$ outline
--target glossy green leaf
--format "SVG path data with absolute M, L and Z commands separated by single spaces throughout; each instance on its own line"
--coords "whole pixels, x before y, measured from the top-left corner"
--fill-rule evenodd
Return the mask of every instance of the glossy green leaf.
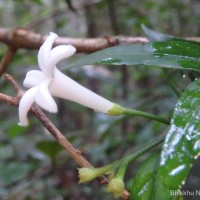
M 157 181 L 159 184 L 154 200 L 159 200 L 160 198 L 159 194 L 160 192 L 168 190 L 166 198 L 168 200 L 174 199 L 172 195 L 170 195 L 170 191 L 179 189 L 184 182 L 195 160 L 200 154 L 200 78 L 189 85 L 189 86 L 184 92 L 182 96 L 178 102 L 175 108 L 173 117 L 171 121 L 171 127 L 166 137 L 162 151 L 160 165 L 158 171 Z
M 156 200 L 154 199 L 155 191 L 157 191 L 157 190 L 159 183 L 157 180 L 157 172 L 159 165 L 160 157 L 160 153 L 156 152 L 156 153 L 150 155 L 143 163 L 140 167 L 135 176 L 133 182 L 131 189 L 131 194 L 130 199 L 133 200 Z M 169 191 L 168 190 L 164 188 L 164 190 L 160 191 L 159 194 L 159 198 L 163 200 L 168 200 L 168 195 Z M 171 200 L 183 200 L 182 196 L 180 194 L 174 195 L 171 192 L 172 197 Z
M 200 46 L 195 44 L 189 43 L 185 41 L 175 41 L 171 40 L 164 42 L 155 42 L 142 45 L 143 44 L 137 44 L 117 46 L 109 48 L 96 52 L 84 57 L 77 61 L 69 65 L 68 68 L 74 67 L 78 67 L 89 64 L 93 64 L 124 65 L 136 65 L 141 64 L 151 66 L 156 66 L 170 68 L 187 69 L 200 71 Z
M 157 170 L 159 165 L 160 153 L 153 153 L 149 158 L 145 160 L 138 170 L 136 175 L 134 178 L 131 190 L 131 200 L 142 200 L 151 199 L 153 195 L 155 179 L 156 179 Z
M 62 147 L 55 141 L 42 141 L 37 144 L 37 148 L 44 153 L 52 160 L 54 160 L 58 154 L 62 149 Z

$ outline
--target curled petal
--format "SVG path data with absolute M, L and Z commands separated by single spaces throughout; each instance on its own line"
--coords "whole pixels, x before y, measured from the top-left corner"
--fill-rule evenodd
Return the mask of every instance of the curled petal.
M 26 92 L 22 97 L 19 104 L 19 121 L 18 125 L 23 126 L 27 126 L 28 124 L 27 114 L 30 109 L 31 106 L 34 102 L 34 97 L 37 90 L 37 87 L 34 87 L 32 88 L 27 91 Z
M 48 37 L 40 48 L 38 54 L 38 61 L 40 69 L 45 73 L 46 73 L 47 61 L 52 48 L 52 46 L 55 40 L 57 39 L 58 35 L 54 33 L 50 32 L 50 36 Z
M 46 77 L 45 77 L 44 73 L 40 72 L 42 71 L 37 70 L 32 70 L 27 73 L 25 78 L 23 84 L 26 88 L 30 88 L 36 86 L 38 86 L 41 82 L 45 80 Z
M 57 63 L 63 59 L 71 56 L 76 52 L 76 48 L 74 46 L 70 45 L 60 45 L 52 49 L 49 55 L 49 58 L 47 62 L 48 72 L 47 71 L 48 75 L 48 76 L 52 76 L 54 68 Z
M 49 112 L 56 113 L 57 111 L 57 107 L 56 103 L 52 97 L 49 91 L 49 88 L 48 87 L 51 80 L 49 79 L 48 79 L 44 81 L 43 82 L 38 88 L 36 92 L 35 99 L 36 103 L 42 108 L 48 111 Z

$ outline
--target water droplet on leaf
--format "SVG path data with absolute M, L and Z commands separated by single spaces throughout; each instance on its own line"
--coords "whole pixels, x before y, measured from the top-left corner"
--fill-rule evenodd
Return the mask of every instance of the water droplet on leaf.
M 178 175 L 180 173 L 184 170 L 186 166 L 185 165 L 181 165 L 177 167 L 170 172 L 169 175 L 172 176 Z

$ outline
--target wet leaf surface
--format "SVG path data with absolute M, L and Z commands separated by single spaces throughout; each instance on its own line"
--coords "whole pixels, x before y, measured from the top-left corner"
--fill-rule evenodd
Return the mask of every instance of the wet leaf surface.
M 193 70 L 200 71 L 200 46 L 183 40 L 179 41 L 173 40 L 166 41 L 154 42 L 146 44 L 137 44 L 117 46 L 109 48 L 96 52 L 84 57 L 79 60 L 69 64 L 67 68 L 78 67 L 90 64 L 117 65 L 137 65 L 141 64 L 149 66 L 156 66 L 168 68 L 188 69 Z
M 159 165 L 159 161 L 160 153 L 155 153 L 150 156 L 150 157 L 146 159 L 140 167 L 135 177 L 134 178 L 133 183 L 131 189 L 131 199 L 134 200 L 144 200 L 148 199 L 151 200 L 153 196 L 154 187 L 155 185 L 155 181 L 157 173 L 157 170 Z
M 171 121 L 171 127 L 166 137 L 162 151 L 161 156 L 160 165 L 158 171 L 157 182 L 159 186 L 156 193 L 155 200 L 160 198 L 159 194 L 163 191 L 169 190 L 167 194 L 166 199 L 173 199 L 173 196 L 170 196 L 170 191 L 179 189 L 183 185 L 186 178 L 193 164 L 199 155 L 200 153 L 200 79 L 198 79 L 190 85 L 184 92 L 182 96 L 179 100 L 176 106 L 173 117 Z

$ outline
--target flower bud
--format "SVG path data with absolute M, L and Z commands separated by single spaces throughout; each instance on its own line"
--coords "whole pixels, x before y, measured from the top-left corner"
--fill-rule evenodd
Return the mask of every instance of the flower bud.
M 118 177 L 112 178 L 107 186 L 106 190 L 108 190 L 106 191 L 112 193 L 115 198 L 117 198 L 121 196 L 122 196 L 122 195 L 124 188 L 124 181 L 121 179 L 123 178 Z
M 80 178 L 79 183 L 88 182 L 96 178 L 96 176 L 95 169 L 91 168 L 81 168 L 77 169 L 79 170 L 79 180 Z
M 79 170 L 79 183 L 88 182 L 102 175 L 111 169 L 112 165 L 106 165 L 106 166 L 98 168 L 88 168 L 86 167 L 77 169 Z

